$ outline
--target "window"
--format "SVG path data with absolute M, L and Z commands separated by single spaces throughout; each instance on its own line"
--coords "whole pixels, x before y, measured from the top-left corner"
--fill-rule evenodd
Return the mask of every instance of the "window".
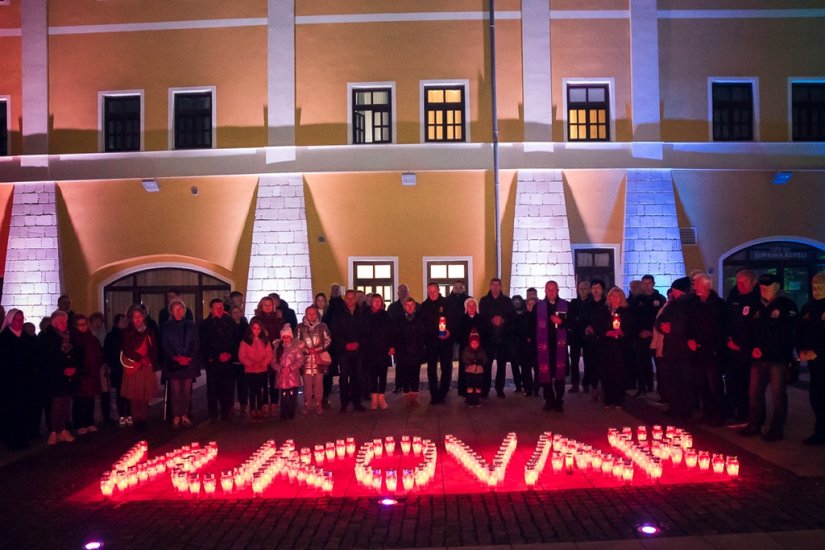
M 104 133 L 103 144 L 103 150 L 106 152 L 137 151 L 141 150 L 141 95 L 103 95 L 103 129 Z
M 4 99 L 0 99 L 0 156 L 4 156 L 9 154 L 9 122 L 10 116 L 8 112 L 8 100 Z
M 357 291 L 362 291 L 368 294 L 377 293 L 383 296 L 384 300 L 388 303 L 393 300 L 393 294 L 395 286 L 395 280 L 394 275 L 396 262 L 393 260 L 382 260 L 378 261 L 374 260 L 360 259 L 351 262 L 352 275 L 351 279 L 353 282 L 352 287 Z
M 610 101 L 608 84 L 567 84 L 567 107 L 568 141 L 610 141 Z
M 576 282 L 589 281 L 595 278 L 602 279 L 605 283 L 605 291 L 609 290 L 615 283 L 615 250 L 611 248 L 585 248 L 583 249 L 574 249 L 575 271 Z
M 791 87 L 792 119 L 792 141 L 825 141 L 825 82 L 817 82 L 815 83 L 792 83 Z
M 352 124 L 353 130 L 352 143 L 357 144 L 382 143 L 392 143 L 392 88 L 353 88 L 352 93 Z
M 463 84 L 456 85 L 424 85 L 425 142 L 467 142 L 465 129 L 466 109 L 466 89 Z
M 425 277 L 424 288 L 426 288 L 427 283 L 431 281 L 437 283 L 439 286 L 442 296 L 447 296 L 451 292 L 454 283 L 458 281 L 462 282 L 468 293 L 470 292 L 469 278 L 471 270 L 470 259 L 425 258 Z
M 214 147 L 214 124 L 215 120 L 214 105 L 214 90 L 199 90 L 195 91 L 172 91 L 173 109 L 174 149 L 207 149 Z
M 712 135 L 713 141 L 754 141 L 754 86 L 752 82 L 712 82 Z

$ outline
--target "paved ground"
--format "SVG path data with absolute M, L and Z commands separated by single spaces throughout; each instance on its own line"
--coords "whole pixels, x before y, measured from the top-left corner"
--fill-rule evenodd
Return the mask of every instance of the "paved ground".
M 586 476 L 558 479 L 543 477 L 543 490 L 525 492 L 515 458 L 507 474 L 513 481 L 497 492 L 483 490 L 450 464 L 439 443 L 441 470 L 425 494 L 409 495 L 392 508 L 381 507 L 369 491 L 338 489 L 354 485 L 351 479 L 337 484 L 333 497 L 302 493 L 306 498 L 281 498 L 285 493 L 276 491 L 263 499 L 202 500 L 176 499 L 161 488 L 157 499 L 103 501 L 93 489 L 101 473 L 140 437 L 129 430 L 110 429 L 52 449 L 40 446 L 23 455 L 0 454 L 0 527 L 5 548 L 80 548 L 84 542 L 98 537 L 110 548 L 348 548 L 494 546 L 514 547 L 558 543 L 561 548 L 643 547 L 692 548 L 825 548 L 825 448 L 808 449 L 799 443 L 811 424 L 805 393 L 791 389 L 791 420 L 800 426 L 789 429 L 789 439 L 775 444 L 737 437 L 727 428 L 708 429 L 688 424 L 698 447 L 739 456 L 743 472 L 739 481 L 710 482 L 690 477 L 656 485 L 645 483 L 625 486 Z M 492 398 L 480 409 L 468 410 L 456 398 L 446 406 L 404 410 L 395 395 L 389 411 L 302 417 L 289 421 L 273 420 L 260 425 L 201 425 L 185 434 L 157 425 L 147 436 L 152 452 L 162 452 L 191 441 L 218 441 L 226 460 L 239 462 L 265 440 L 295 438 L 301 447 L 352 434 L 360 440 L 387 435 L 420 434 L 438 441 L 448 432 L 458 435 L 490 457 L 507 431 L 518 432 L 521 454 L 529 454 L 540 432 L 551 430 L 607 449 L 606 427 L 669 422 L 660 409 L 645 400 L 630 400 L 625 411 L 605 410 L 581 394 L 569 396 L 564 415 L 541 412 L 541 400 L 512 395 L 503 400 Z M 659 539 L 641 539 L 634 528 L 645 520 L 663 528 Z M 203 395 L 198 392 L 197 409 L 202 408 Z

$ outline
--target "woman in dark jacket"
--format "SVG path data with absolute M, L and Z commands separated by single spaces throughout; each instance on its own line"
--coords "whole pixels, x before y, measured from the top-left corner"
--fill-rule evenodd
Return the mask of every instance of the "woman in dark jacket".
M 23 312 L 17 309 L 9 309 L 0 329 L 0 359 L 2 366 L 0 374 L 5 382 L 2 387 L 2 397 L 0 415 L 0 427 L 3 439 L 9 449 L 20 449 L 28 447 L 27 439 L 35 426 L 39 431 L 40 417 L 39 397 L 36 382 L 36 338 L 27 333 L 23 328 L 25 321 Z
M 414 408 L 419 405 L 418 399 L 420 372 L 420 367 L 425 357 L 425 328 L 416 312 L 416 301 L 409 296 L 404 303 L 404 316 L 397 320 L 395 327 L 396 374 L 399 378 L 407 405 Z
M 624 402 L 625 389 L 625 376 L 630 356 L 628 351 L 632 345 L 631 336 L 633 332 L 632 321 L 633 317 L 630 310 L 623 290 L 614 286 L 608 293 L 606 301 L 608 307 L 597 309 L 597 315 L 594 319 L 594 329 L 600 342 L 601 372 L 602 389 L 604 396 L 604 407 L 610 407 L 621 408 Z
M 123 397 L 121 393 L 121 387 L 123 375 L 123 368 L 120 358 L 122 332 L 128 325 L 125 314 L 116 314 L 113 319 L 113 327 L 107 335 L 105 339 L 103 348 L 105 361 L 110 370 L 110 378 L 111 384 L 116 392 L 116 401 L 119 418 L 119 426 L 124 427 L 131 426 L 133 422 L 128 400 Z
M 392 323 L 389 313 L 385 310 L 383 297 L 378 294 L 372 294 L 370 309 L 366 318 L 366 336 L 364 344 L 363 356 L 365 369 L 368 374 L 368 384 L 371 397 L 371 409 L 376 410 L 379 406 L 382 410 L 388 408 L 385 398 L 387 375 L 391 355 L 394 355 Z
M 102 349 L 96 336 L 90 332 L 89 321 L 85 315 L 77 314 L 73 318 L 74 328 L 73 336 L 78 349 L 82 352 L 83 362 L 78 373 L 78 390 L 73 403 L 73 421 L 79 435 L 98 431 L 94 421 L 95 398 L 101 393 L 100 375 L 104 362 Z
M 157 331 L 147 323 L 143 310 L 140 305 L 132 305 L 127 314 L 129 325 L 123 332 L 121 344 L 121 355 L 124 368 L 124 374 L 121 387 L 122 395 L 130 401 L 130 407 L 136 428 L 142 431 L 146 429 L 149 401 L 157 395 L 158 387 L 158 382 L 155 370 L 160 368 L 159 359 L 159 337 Z
M 74 438 L 67 429 L 73 396 L 77 392 L 78 380 L 77 372 L 82 365 L 82 354 L 72 341 L 69 331 L 68 314 L 61 310 L 57 310 L 52 314 L 49 326 L 40 334 L 39 345 L 41 364 L 48 377 L 51 398 L 50 425 L 51 431 L 48 438 L 48 445 L 54 445 L 59 442 L 73 442 Z
M 186 427 L 193 426 L 189 416 L 193 380 L 200 373 L 196 360 L 198 348 L 198 331 L 193 321 L 186 320 L 186 305 L 181 299 L 176 298 L 169 301 L 168 308 L 170 316 L 168 321 L 163 325 L 162 334 L 163 368 L 164 376 L 169 385 L 169 396 L 173 427 L 177 428 L 182 425 Z

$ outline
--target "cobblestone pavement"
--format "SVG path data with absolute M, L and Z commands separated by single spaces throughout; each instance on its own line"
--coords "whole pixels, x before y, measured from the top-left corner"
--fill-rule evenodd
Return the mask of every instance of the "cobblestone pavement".
M 408 496 L 392 507 L 381 507 L 373 497 L 337 498 L 127 501 L 80 502 L 72 496 L 88 488 L 140 436 L 128 430 L 105 429 L 71 444 L 40 450 L 0 467 L 0 527 L 4 548 L 79 548 L 91 539 L 105 540 L 106 548 L 360 548 L 478 546 L 640 540 L 634 527 L 646 520 L 660 525 L 663 537 L 704 536 L 810 530 L 825 530 L 825 477 L 801 477 L 738 446 L 735 440 L 686 424 L 703 446 L 740 457 L 744 474 L 740 480 L 715 483 L 670 484 L 542 491 L 486 492 Z M 568 396 L 565 415 L 541 412 L 541 400 L 510 395 L 504 401 L 492 398 L 479 410 L 467 411 L 457 399 L 442 407 L 422 407 L 413 412 L 402 410 L 400 401 L 393 395 L 391 411 L 303 418 L 288 422 L 273 420 L 263 425 L 201 425 L 185 435 L 156 424 L 146 437 L 152 449 L 164 449 L 196 439 L 247 438 L 252 449 L 269 437 L 282 438 L 310 434 L 317 443 L 345 430 L 366 434 L 409 429 L 432 430 L 434 439 L 448 430 L 471 439 L 500 438 L 507 429 L 525 433 L 529 441 L 550 425 L 569 436 L 586 438 L 608 425 L 668 423 L 660 410 L 643 401 L 629 401 L 626 411 L 606 411 L 583 395 Z M 813 452 L 794 442 L 782 443 L 799 446 L 799 452 Z

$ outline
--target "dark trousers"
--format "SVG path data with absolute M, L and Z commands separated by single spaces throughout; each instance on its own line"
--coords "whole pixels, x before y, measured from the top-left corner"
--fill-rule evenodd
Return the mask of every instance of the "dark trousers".
M 260 373 L 249 373 L 245 374 L 246 380 L 246 385 L 248 389 L 248 397 L 249 409 L 256 412 L 261 410 L 261 408 L 266 401 L 266 389 L 267 375 L 265 371 Z
M 636 389 L 642 392 L 652 392 L 654 384 L 653 381 L 653 368 L 651 351 L 650 346 L 652 338 L 634 338 L 635 360 Z
M 765 389 L 770 385 L 773 408 L 768 430 L 782 432 L 787 414 L 787 393 L 786 386 L 787 364 L 779 362 L 772 362 L 761 360 L 754 360 L 751 367 L 749 399 L 750 400 L 749 425 L 755 427 L 761 427 L 766 417 L 766 408 Z
M 59 433 L 67 429 L 72 403 L 72 398 L 69 396 L 58 396 L 51 399 L 50 420 L 50 425 L 51 431 Z
M 296 407 L 298 391 L 297 387 L 293 388 L 285 389 L 280 389 L 280 417 L 283 419 L 290 419 L 295 418 Z
M 819 357 L 815 360 L 807 362 L 810 373 L 809 397 L 815 418 L 815 433 L 825 437 L 825 357 Z
M 396 373 L 397 381 L 401 386 L 403 392 L 408 393 L 412 392 L 417 393 L 419 390 L 420 364 L 414 364 L 396 363 Z
M 538 392 L 538 385 L 535 379 L 536 361 L 535 350 L 528 350 L 522 349 L 520 351 L 519 358 L 522 386 L 525 394 L 530 395 Z
M 453 347 L 451 342 L 447 341 L 438 341 L 427 347 L 427 371 L 429 386 L 429 390 L 432 397 L 437 400 L 441 400 L 445 398 L 449 391 L 452 375 L 452 367 Z M 441 373 L 438 377 L 437 368 L 440 362 Z
M 623 406 L 626 387 L 626 382 L 625 378 L 626 372 L 626 362 L 621 360 L 621 357 L 614 357 L 602 364 L 601 374 L 601 378 L 604 403 L 607 406 Z M 616 353 L 621 354 L 622 350 L 616 350 Z
M 237 393 L 238 402 L 242 409 L 247 408 L 249 391 L 246 375 L 244 371 L 244 367 L 241 363 L 237 362 L 233 363 L 235 383 L 235 390 Z
M 684 419 L 690 416 L 696 402 L 695 385 L 693 371 L 690 362 L 686 359 L 672 359 L 664 358 L 664 371 L 667 381 L 667 392 L 670 411 L 678 417 Z
M 579 366 L 580 359 L 582 356 L 584 350 L 583 343 L 579 337 L 571 339 L 570 345 L 570 374 L 571 384 L 574 386 L 578 386 L 581 380 Z
M 388 357 L 382 358 L 372 358 L 367 360 L 367 370 L 369 374 L 369 390 L 371 394 L 374 393 L 383 394 L 386 392 L 387 376 L 389 366 L 388 363 Z
M 339 382 L 341 407 L 344 408 L 351 402 L 355 408 L 361 408 L 361 398 L 363 393 L 362 368 L 362 357 L 356 352 L 345 352 L 339 358 L 340 373 Z
M 228 362 L 224 363 L 210 363 L 206 365 L 207 399 L 208 412 L 211 418 L 215 419 L 219 417 L 223 420 L 228 420 L 234 403 L 234 393 L 235 377 L 232 363 Z
M 94 413 L 95 397 L 81 396 L 76 396 L 73 401 L 72 410 L 72 415 L 74 427 L 77 429 L 94 425 Z
M 270 369 L 267 373 L 267 391 L 270 403 L 274 405 L 279 403 L 279 399 L 280 393 L 277 387 L 276 382 L 276 373 Z
M 718 355 L 695 353 L 693 363 L 703 414 L 707 421 L 719 423 L 724 422 L 725 414 L 723 391 L 723 383 L 721 369 L 721 361 Z
M 323 399 L 328 400 L 332 390 L 334 380 L 333 379 L 333 374 L 328 372 L 323 375 Z
M 600 378 L 599 367 L 599 343 L 594 339 L 586 340 L 583 349 L 584 368 L 584 372 L 582 380 L 582 386 L 586 389 L 591 386 L 594 390 L 598 388 Z
M 472 405 L 479 404 L 481 392 L 481 387 L 483 383 L 483 373 L 465 373 L 466 387 L 466 400 L 468 404 Z
M 551 406 L 559 406 L 563 404 L 563 399 L 565 392 L 565 384 L 564 380 L 555 380 L 551 383 L 541 384 L 542 389 L 543 387 L 544 398 L 547 404 Z
M 748 420 L 749 412 L 749 398 L 750 376 L 752 360 L 748 353 L 729 350 L 727 367 L 725 371 L 725 382 L 727 413 L 742 423 Z
M 482 396 L 488 396 L 492 385 L 492 365 L 495 360 L 496 364 L 495 387 L 498 393 L 504 391 L 506 376 L 506 366 L 508 359 L 508 353 L 507 344 L 503 342 L 496 344 L 489 344 L 489 348 L 485 347 L 488 352 L 488 362 L 485 367 L 483 384 L 482 385 Z

